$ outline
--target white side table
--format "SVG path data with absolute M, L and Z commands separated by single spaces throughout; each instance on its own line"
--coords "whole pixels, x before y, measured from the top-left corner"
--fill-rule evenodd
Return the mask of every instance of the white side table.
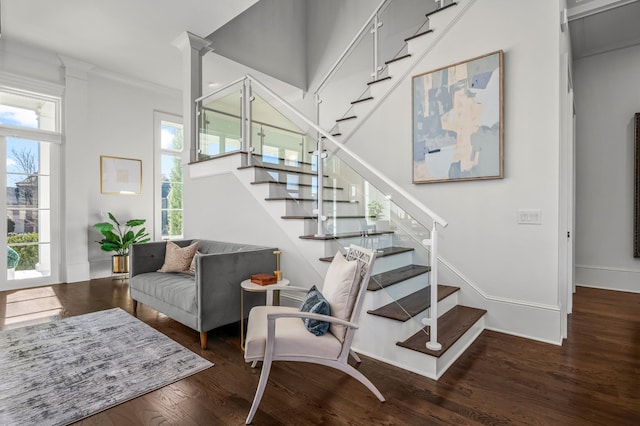
M 288 279 L 284 278 L 282 280 L 278 281 L 274 284 L 265 285 L 261 285 L 254 283 L 249 279 L 242 281 L 241 284 L 241 347 L 244 352 L 244 337 L 245 333 L 244 328 L 244 291 L 255 292 L 266 292 L 266 304 L 278 306 L 280 303 L 280 290 L 286 289 L 290 282 Z

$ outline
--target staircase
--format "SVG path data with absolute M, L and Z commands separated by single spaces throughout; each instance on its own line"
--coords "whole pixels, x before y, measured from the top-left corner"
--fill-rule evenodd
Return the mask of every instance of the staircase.
M 432 238 L 432 232 L 401 208 L 395 200 L 385 199 L 385 192 L 378 190 L 339 157 L 339 151 L 348 152 L 338 144 L 327 149 L 330 157 L 322 162 L 324 170 L 320 179 L 316 162 L 277 160 L 248 153 L 250 149 L 217 159 L 215 167 L 234 173 L 252 195 L 263 204 L 264 209 L 323 277 L 334 254 L 352 243 L 375 250 L 377 257 L 365 300 L 359 330 L 352 345 L 358 352 L 437 380 L 484 329 L 484 310 L 460 305 L 460 288 L 441 284 L 437 285 L 437 301 L 433 301 L 429 278 L 432 272 L 429 252 L 422 243 Z M 412 68 L 437 42 L 438 28 L 449 28 L 474 0 L 460 0 L 427 15 L 428 27 L 405 39 L 405 47 L 393 58 L 389 60 L 379 76 L 366 84 L 366 90 L 349 104 L 347 112 L 336 118 L 331 130 L 318 139 L 318 152 L 324 152 L 322 141 L 335 138 L 346 142 L 379 103 L 411 72 Z M 367 201 L 383 200 L 387 207 L 388 225 L 373 224 L 368 211 Z M 437 340 L 442 346 L 437 350 L 427 349 L 432 327 L 422 325 L 422 319 L 429 316 L 437 305 Z M 321 212 L 327 219 L 318 223 L 318 198 L 323 199 Z M 305 159 L 306 149 L 303 145 L 300 158 Z M 250 122 L 245 133 L 251 130 Z
M 310 255 L 324 272 L 336 252 L 353 243 L 376 250 L 377 258 L 365 300 L 359 330 L 354 341 L 354 347 L 358 352 L 434 379 L 438 379 L 484 329 L 484 310 L 459 305 L 459 288 L 442 284 L 438 286 L 438 302 L 439 310 L 438 335 L 443 349 L 434 352 L 426 348 L 431 328 L 422 326 L 420 319 L 428 315 L 431 306 L 430 291 L 427 278 L 431 268 L 426 265 L 425 256 L 417 253 L 418 248 L 393 228 L 387 230 L 361 229 L 367 216 L 364 205 L 348 199 L 344 188 L 325 185 L 323 191 L 339 193 L 338 198 L 325 202 L 334 206 L 334 214 L 327 217 L 328 227 L 334 231 L 317 237 L 314 233 L 318 221 L 311 212 L 314 208 L 315 199 L 310 181 L 313 173 L 311 164 L 301 163 L 296 167 L 262 162 L 259 156 L 254 156 L 252 166 L 238 166 L 235 171 L 238 177 L 255 197 L 267 203 L 266 207 L 273 217 L 281 222 L 288 233 L 298 238 L 301 250 Z M 326 181 L 332 177 L 325 175 Z

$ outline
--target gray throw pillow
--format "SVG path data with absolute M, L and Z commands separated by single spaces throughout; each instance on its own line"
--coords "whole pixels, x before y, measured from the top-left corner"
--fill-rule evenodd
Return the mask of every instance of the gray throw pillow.
M 307 312 L 327 315 L 331 315 L 331 311 L 329 303 L 314 285 L 308 292 L 300 309 L 301 312 Z M 303 319 L 304 324 L 308 331 L 317 336 L 323 336 L 329 329 L 330 324 L 329 322 L 306 318 Z

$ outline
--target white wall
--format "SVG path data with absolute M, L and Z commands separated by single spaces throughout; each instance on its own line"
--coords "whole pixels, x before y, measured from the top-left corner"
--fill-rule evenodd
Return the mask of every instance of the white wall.
M 492 0 L 476 2 L 438 46 L 417 66 L 412 74 L 422 73 L 500 49 L 504 51 L 504 147 L 505 179 L 496 180 L 412 185 L 412 143 L 411 78 L 405 79 L 347 144 L 351 148 L 447 220 L 451 225 L 440 233 L 442 257 L 457 268 L 471 284 L 482 292 L 488 301 L 498 302 L 505 306 L 489 309 L 488 324 L 490 328 L 553 342 L 560 342 L 558 285 L 559 137 L 559 79 L 560 59 L 558 5 L 551 2 L 535 2 Z M 518 225 L 517 209 L 541 209 L 542 225 Z
M 87 163 L 88 201 L 87 217 L 90 225 L 107 219 L 107 212 L 111 212 L 119 219 L 126 220 L 136 218 L 147 220 L 146 229 L 153 235 L 155 217 L 153 209 L 155 192 L 154 181 L 154 110 L 180 115 L 182 106 L 180 92 L 154 90 L 152 86 L 137 85 L 118 81 L 95 72 L 89 73 L 88 86 L 88 115 L 90 132 L 86 156 L 75 160 Z M 131 195 L 101 194 L 99 176 L 101 155 L 138 159 L 142 160 L 142 195 L 138 196 Z M 90 226 L 89 231 L 89 257 L 92 278 L 111 275 L 110 253 L 102 252 L 94 241 L 100 239 L 100 234 Z
M 634 114 L 640 111 L 640 86 L 637 82 L 638 72 L 640 68 L 640 45 L 580 59 L 574 62 L 574 84 L 577 114 L 576 131 L 577 180 L 576 185 L 576 285 L 640 292 L 640 259 L 633 257 L 634 145 Z
M 149 229 L 153 229 L 153 111 L 158 110 L 181 115 L 182 105 L 180 92 L 133 80 L 121 75 L 111 74 L 72 58 L 60 57 L 55 53 L 2 38 L 0 42 L 0 71 L 15 74 L 37 82 L 61 84 L 64 88 L 63 103 L 63 139 L 61 158 L 61 219 L 59 224 L 63 237 L 59 249 L 62 253 L 61 282 L 72 282 L 110 275 L 110 254 L 100 251 L 96 242 L 101 236 L 90 225 L 106 218 L 106 212 L 112 212 L 119 218 L 145 218 L 149 223 Z M 106 155 L 139 159 L 143 161 L 143 196 L 100 195 L 99 155 Z

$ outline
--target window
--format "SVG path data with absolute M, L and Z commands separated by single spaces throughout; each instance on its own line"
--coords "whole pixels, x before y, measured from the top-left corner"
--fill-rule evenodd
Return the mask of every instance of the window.
M 156 161 L 158 171 L 157 178 L 157 191 L 159 203 L 156 203 L 156 215 L 159 219 L 155 228 L 156 239 L 174 239 L 183 237 L 183 174 L 182 157 L 184 149 L 184 142 L 182 121 L 180 117 L 162 113 L 155 112 L 156 128 L 156 150 L 159 154 Z
M 2 145 L 0 153 L 4 167 L 3 180 L 5 189 L 0 197 L 6 220 L 6 228 L 0 239 L 0 247 L 7 249 L 0 264 L 9 284 L 7 288 L 12 288 L 51 283 L 57 281 L 58 243 L 56 203 L 57 197 L 57 177 L 54 171 L 59 169 L 57 160 L 61 138 L 59 131 L 59 111 L 60 99 L 29 92 L 0 87 L 0 141 Z M 16 285 L 19 280 L 24 284 Z

